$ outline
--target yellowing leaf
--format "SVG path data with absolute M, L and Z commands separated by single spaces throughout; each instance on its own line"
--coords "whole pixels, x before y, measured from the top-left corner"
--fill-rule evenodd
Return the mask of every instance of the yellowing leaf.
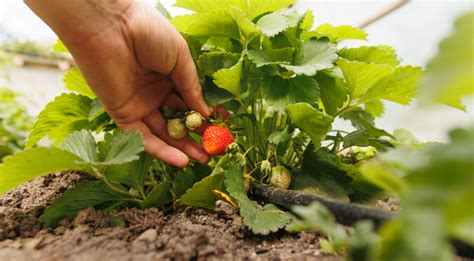
M 233 198 L 227 194 L 218 190 L 212 190 L 212 191 L 216 197 L 220 198 L 222 200 L 227 202 L 233 206 L 234 208 L 238 208 L 238 206 L 235 202 Z

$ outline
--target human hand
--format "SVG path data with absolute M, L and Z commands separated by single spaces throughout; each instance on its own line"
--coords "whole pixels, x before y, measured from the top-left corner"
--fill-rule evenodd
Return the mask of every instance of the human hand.
M 144 2 L 131 0 L 82 1 L 76 0 L 69 1 L 55 0 L 26 0 L 27 4 L 54 29 L 73 55 L 86 80 L 98 97 L 105 108 L 120 128 L 137 130 L 142 133 L 146 151 L 153 156 L 175 166 L 182 167 L 188 164 L 188 156 L 202 163 L 207 162 L 209 157 L 200 145 L 188 137 L 178 140 L 172 139 L 166 132 L 166 121 L 160 113 L 160 108 L 167 107 L 183 110 L 191 109 L 197 111 L 207 118 L 212 110 L 205 104 L 196 70 L 186 42 L 165 18 L 151 6 Z

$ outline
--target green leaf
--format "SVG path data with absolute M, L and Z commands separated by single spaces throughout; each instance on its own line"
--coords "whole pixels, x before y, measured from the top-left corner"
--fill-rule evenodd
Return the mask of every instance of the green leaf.
M 185 194 L 178 200 L 179 203 L 192 206 L 201 207 L 210 209 L 214 209 L 217 198 L 215 196 L 212 192 L 212 190 L 217 190 L 222 191 L 224 179 L 224 173 L 219 173 L 217 174 L 208 176 L 199 181 L 200 182 L 195 183 L 193 187 L 187 190 Z
M 91 107 L 89 112 L 88 119 L 89 121 L 93 121 L 100 116 L 106 112 L 104 108 L 98 99 L 94 99 L 91 104 Z
M 343 119 L 350 120 L 353 126 L 359 130 L 366 130 L 369 136 L 374 138 L 378 138 L 384 136 L 394 138 L 391 134 L 384 130 L 376 128 L 373 116 L 367 112 L 359 108 L 357 108 L 346 112 L 340 115 Z
M 60 143 L 65 138 L 67 134 L 76 130 L 87 129 L 90 124 L 88 118 L 91 107 L 92 100 L 86 96 L 78 95 L 70 93 L 71 94 L 63 94 L 55 98 L 55 100 L 46 105 L 46 107 L 40 113 L 34 127 L 27 140 L 26 147 L 32 147 L 41 139 L 46 136 L 50 139 L 56 140 L 56 144 Z
M 192 36 L 220 36 L 229 37 L 238 40 L 240 40 L 239 28 L 237 24 L 234 19 L 225 12 L 221 11 L 212 12 L 201 14 L 194 14 L 182 16 L 177 16 L 172 19 L 171 22 L 181 33 Z
M 355 28 L 351 26 L 345 25 L 337 26 L 335 27 L 329 24 L 322 24 L 314 31 L 323 36 L 329 37 L 330 41 L 338 41 L 348 39 L 352 39 L 367 40 L 367 35 L 363 30 Z
M 207 165 L 203 165 L 195 164 L 194 166 L 183 169 L 178 172 L 175 177 L 172 183 L 172 188 L 175 198 L 179 198 L 189 189 L 196 183 L 206 177 L 210 175 L 211 171 Z
M 229 68 L 238 63 L 240 55 L 226 52 L 206 52 L 199 56 L 198 65 L 199 67 L 205 75 L 210 76 L 221 69 L 225 68 Z
M 365 111 L 369 113 L 374 117 L 379 117 L 383 115 L 385 111 L 384 103 L 382 101 L 378 100 L 373 100 L 364 104 L 365 110 Z
M 239 62 L 230 68 L 226 69 L 222 69 L 213 74 L 214 82 L 217 86 L 231 93 L 237 97 L 239 96 L 241 87 L 240 84 L 241 84 L 242 66 L 243 61 L 240 58 Z
M 25 150 L 3 158 L 3 162 L 0 166 L 0 195 L 12 188 L 39 176 L 63 170 L 88 170 L 87 166 L 80 165 L 76 163 L 82 159 L 69 152 L 56 148 L 30 148 Z
M 57 39 L 57 40 L 53 46 L 52 45 L 52 50 L 56 52 L 69 52 L 67 48 L 64 44 L 60 39 Z
M 271 37 L 276 35 L 287 29 L 289 26 L 289 24 L 286 18 L 283 14 L 279 13 L 271 13 L 269 14 L 264 16 L 260 18 L 256 24 L 257 28 L 259 28 L 266 36 Z
M 344 59 L 339 59 L 337 63 L 343 73 L 347 83 L 349 94 L 352 99 L 356 99 L 361 97 L 381 79 L 385 76 L 390 75 L 393 71 L 392 66 L 377 64 L 371 64 L 362 62 L 354 61 L 348 61 Z
M 245 38 L 247 42 L 249 42 L 255 37 L 261 34 L 260 30 L 242 10 L 238 8 L 232 7 L 232 11 L 231 13 L 240 30 L 240 34 Z
M 249 59 L 253 61 L 257 68 L 267 65 L 276 64 L 288 64 L 292 61 L 293 57 L 294 48 L 283 48 L 281 49 L 259 50 L 249 50 L 247 54 Z
M 310 144 L 306 149 L 303 155 L 301 168 L 301 172 L 295 173 L 293 181 L 290 188 L 293 190 L 301 191 L 319 196 L 344 202 L 349 202 L 348 194 L 352 191 L 348 190 L 349 185 L 352 180 L 344 171 L 339 168 L 336 162 L 335 157 L 327 148 L 321 148 L 316 150 L 314 145 Z
M 313 78 L 304 75 L 288 79 L 284 79 L 277 76 L 273 76 L 265 77 L 262 84 L 262 88 L 263 96 L 270 104 L 283 111 L 286 105 L 300 102 L 315 103 L 320 96 L 319 87 L 317 83 Z
M 227 190 L 232 197 L 236 199 L 240 209 L 240 213 L 243 218 L 244 224 L 251 229 L 254 234 L 259 234 L 266 235 L 272 232 L 276 232 L 291 222 L 292 219 L 290 215 L 274 206 L 273 204 L 268 204 L 262 207 L 256 202 L 249 199 L 245 191 L 243 172 L 242 166 L 235 162 L 230 162 L 227 170 L 225 170 L 225 180 L 224 182 Z
M 388 167 L 383 165 L 376 161 L 370 161 L 362 164 L 359 168 L 360 172 L 365 179 L 379 187 L 385 190 L 399 195 L 407 186 L 406 182 L 400 177 L 396 175 L 394 171 Z
M 466 110 L 466 109 L 460 98 L 474 93 L 474 71 L 472 62 L 474 59 L 474 43 L 473 37 L 474 25 L 472 21 L 474 20 L 474 12 L 471 11 L 457 19 L 454 25 L 454 32 L 440 43 L 438 53 L 428 64 L 426 73 L 422 80 L 422 87 L 420 97 L 425 104 L 431 104 L 437 102 L 445 104 L 461 110 Z
M 327 115 L 314 108 L 310 104 L 306 103 L 297 103 L 288 105 L 285 110 L 289 116 L 293 124 L 309 135 L 312 141 L 316 148 L 320 146 L 321 141 L 325 138 L 328 132 L 330 131 L 332 122 L 333 122 L 333 117 Z
M 167 180 L 164 180 L 151 191 L 140 205 L 142 209 L 143 208 L 158 207 L 171 203 L 173 198 L 171 192 L 170 193 L 171 186 L 171 182 Z
M 213 81 L 209 80 L 202 85 L 203 87 L 203 93 L 207 104 L 211 106 L 220 105 L 226 102 L 233 100 L 235 96 L 231 93 L 223 89 L 216 86 Z
M 370 145 L 368 139 L 369 141 L 370 136 L 367 130 L 363 129 L 364 130 L 357 130 L 346 135 L 343 139 L 343 146 L 346 148 L 353 146 L 355 146 L 366 147 Z
M 268 0 L 224 0 L 226 1 L 218 0 L 201 0 L 197 1 L 193 0 L 177 0 L 175 6 L 181 7 L 201 13 L 211 12 L 217 10 L 226 10 L 230 12 L 233 5 L 241 10 L 252 20 L 262 14 L 276 11 L 291 5 L 297 1 L 295 0 L 282 0 L 278 1 Z
M 55 226 L 64 218 L 73 219 L 80 210 L 96 206 L 103 203 L 116 201 L 129 200 L 131 198 L 126 197 L 121 193 L 112 190 L 101 181 L 87 181 L 89 182 L 79 183 L 73 188 L 68 190 L 60 197 L 53 202 L 51 206 L 49 206 L 39 218 L 39 221 L 44 224 L 45 227 L 51 227 Z
M 310 40 L 310 41 L 302 43 L 302 45 L 295 55 L 295 60 L 293 65 L 281 65 L 282 67 L 299 75 L 303 74 L 309 76 L 315 75 L 317 71 L 333 67 L 333 63 L 338 57 L 336 53 L 336 49 L 334 45 L 330 43 L 326 43 L 321 41 Z
M 359 102 L 367 102 L 380 99 L 383 99 L 391 101 L 404 105 L 408 105 L 417 92 L 418 88 L 418 81 L 422 73 L 422 69 L 419 67 L 405 66 L 403 67 L 397 67 L 394 72 L 378 80 L 362 97 Z
M 356 61 L 368 63 L 383 64 L 394 66 L 400 65 L 398 59 L 394 49 L 389 46 L 381 45 L 383 46 L 363 46 L 356 48 L 344 48 L 338 51 L 338 55 L 343 58 L 350 61 Z
M 130 131 L 116 131 L 113 135 L 109 143 L 108 141 L 109 149 L 106 155 L 102 154 L 100 156 L 104 160 L 100 163 L 106 165 L 121 164 L 131 162 L 139 158 L 138 154 L 144 150 L 144 146 L 142 138 L 140 132 Z
M 155 9 L 157 9 L 164 17 L 168 19 L 168 20 L 172 18 L 172 17 L 168 11 L 159 0 L 156 0 L 155 3 Z
M 304 32 L 311 30 L 312 27 L 314 22 L 314 15 L 312 10 L 310 8 L 309 11 L 308 9 L 304 15 L 303 19 L 298 27 Z
M 76 131 L 69 134 L 64 140 L 60 147 L 62 149 L 71 153 L 75 155 L 81 159 L 86 163 L 95 163 L 99 161 L 99 156 L 97 152 L 97 146 L 95 140 L 90 131 L 84 130 Z
M 340 78 L 333 76 L 328 74 L 323 71 L 323 72 L 317 74 L 316 79 L 320 88 L 321 96 L 321 100 L 324 106 L 325 112 L 330 115 L 334 115 L 338 110 L 338 109 L 342 107 L 344 103 L 347 99 L 347 90 L 344 84 Z
M 78 68 L 72 68 L 72 69 L 64 74 L 63 81 L 65 85 L 66 89 L 88 97 L 88 98 L 92 99 L 96 98 L 96 96 L 85 80 L 82 74 Z
M 149 155 L 144 152 L 139 154 L 139 159 L 131 162 L 117 165 L 110 165 L 106 167 L 104 173 L 107 178 L 111 181 L 117 182 L 128 186 L 136 190 L 142 192 L 144 187 L 145 179 L 153 163 L 153 158 Z

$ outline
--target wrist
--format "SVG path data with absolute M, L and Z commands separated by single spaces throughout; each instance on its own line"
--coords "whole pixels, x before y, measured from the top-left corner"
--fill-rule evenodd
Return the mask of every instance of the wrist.
M 25 0 L 25 2 L 44 22 L 48 24 L 63 41 L 68 47 L 83 43 L 107 30 L 120 26 L 127 19 L 128 11 L 135 1 L 133 0 L 103 0 L 99 1 L 93 0 L 72 0 L 68 1 L 60 0 Z

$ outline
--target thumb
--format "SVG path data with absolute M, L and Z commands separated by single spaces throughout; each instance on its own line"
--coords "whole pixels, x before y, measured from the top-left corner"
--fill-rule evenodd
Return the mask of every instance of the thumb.
M 171 75 L 171 77 L 176 87 L 177 92 L 182 98 L 187 107 L 198 112 L 206 118 L 210 115 L 212 110 L 205 102 L 203 97 L 202 90 L 196 68 L 191 55 L 189 51 L 188 46 L 184 39 L 180 37 L 178 48 L 178 54 L 176 63 Z

